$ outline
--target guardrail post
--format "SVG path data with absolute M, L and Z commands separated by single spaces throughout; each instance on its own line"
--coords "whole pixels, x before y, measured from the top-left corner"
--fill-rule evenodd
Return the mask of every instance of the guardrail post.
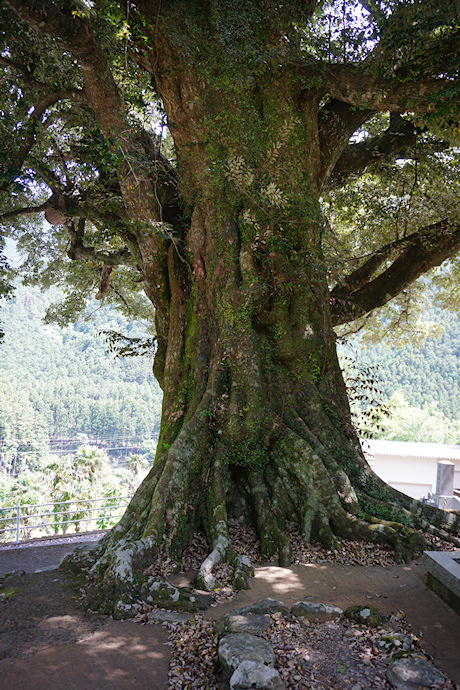
M 16 543 L 18 543 L 20 539 L 19 540 L 20 532 L 20 505 L 17 505 L 16 508 Z

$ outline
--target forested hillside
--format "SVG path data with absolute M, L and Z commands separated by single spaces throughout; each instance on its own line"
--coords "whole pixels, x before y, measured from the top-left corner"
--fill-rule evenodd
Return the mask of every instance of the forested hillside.
M 444 416 L 451 420 L 458 420 L 460 416 L 460 321 L 457 314 L 443 310 L 433 310 L 430 319 L 442 325 L 443 331 L 438 338 L 429 338 L 419 347 L 389 347 L 388 344 L 375 345 L 368 349 L 361 350 L 362 363 L 377 368 L 380 376 L 382 389 L 389 399 L 396 391 L 401 391 L 407 402 L 412 406 L 423 407 L 436 403 Z
M 22 287 L 17 289 L 14 299 L 3 304 L 1 314 L 5 338 L 1 347 L 0 368 L 0 437 L 3 465 L 18 472 L 26 457 L 29 465 L 40 464 L 40 459 L 47 450 L 72 450 L 88 440 L 96 440 L 113 456 L 122 453 L 127 443 L 131 452 L 153 450 L 154 442 L 148 443 L 148 439 L 156 439 L 161 409 L 161 392 L 151 372 L 151 357 L 115 358 L 107 353 L 105 339 L 97 333 L 103 329 L 121 330 L 132 336 L 146 333 L 140 324 L 128 324 L 115 310 L 99 309 L 86 318 L 64 329 L 54 325 L 45 325 L 42 321 L 46 308 L 56 296 L 56 291 L 42 293 L 33 288 Z

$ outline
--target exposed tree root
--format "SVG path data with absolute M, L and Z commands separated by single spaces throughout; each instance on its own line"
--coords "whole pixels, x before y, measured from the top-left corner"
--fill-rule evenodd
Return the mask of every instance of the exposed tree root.
M 100 543 L 94 551 L 81 553 L 67 560 L 67 565 L 77 571 L 85 571 L 88 582 L 86 603 L 91 608 L 119 616 L 129 615 L 129 610 L 139 598 L 170 607 L 192 607 L 198 604 L 195 593 L 177 590 L 160 578 L 149 575 L 153 563 L 179 559 L 195 530 L 203 529 L 209 545 L 209 553 L 202 563 L 196 578 L 196 588 L 210 592 L 218 587 L 215 572 L 218 564 L 227 563 L 233 567 L 233 585 L 235 589 L 247 588 L 254 569 L 248 558 L 235 553 L 229 532 L 227 510 L 231 508 L 231 514 L 255 525 L 263 558 L 277 557 L 279 565 L 288 566 L 291 561 L 291 546 L 285 531 L 286 520 L 299 524 L 305 542 L 315 539 L 331 550 L 338 537 L 394 547 L 395 561 L 404 562 L 420 555 L 427 545 L 419 530 L 423 530 L 459 546 L 460 516 L 420 504 L 386 485 L 374 475 L 361 456 L 357 457 L 354 472 L 347 474 L 337 461 L 331 448 L 314 436 L 303 419 L 294 413 L 285 416 L 288 423 L 279 425 L 266 450 L 266 466 L 251 467 L 250 457 L 246 466 L 232 465 L 213 435 L 209 415 L 204 414 L 213 398 L 213 391 L 209 390 L 170 448 L 159 456 L 149 475 L 138 490 L 121 521 Z M 348 452 L 356 457 L 357 451 L 348 444 Z
M 221 462 L 217 459 L 214 464 L 213 481 L 212 487 L 215 499 L 215 505 L 212 515 L 209 515 L 207 526 L 208 539 L 212 544 L 212 551 L 203 562 L 199 570 L 196 580 L 196 588 L 211 592 L 216 586 L 216 581 L 213 572 L 216 566 L 224 560 L 233 566 L 233 585 L 235 589 L 249 589 L 249 577 L 254 574 L 254 569 L 249 559 L 245 556 L 240 556 L 236 554 L 232 546 L 228 528 L 228 522 L 226 506 L 226 499 L 223 489 Z

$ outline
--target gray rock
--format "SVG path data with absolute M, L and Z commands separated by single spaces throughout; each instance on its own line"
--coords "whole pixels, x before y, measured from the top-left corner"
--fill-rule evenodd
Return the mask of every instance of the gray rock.
M 308 601 L 300 601 L 293 604 L 291 611 L 292 614 L 298 617 L 303 617 L 313 622 L 321 622 L 335 619 L 341 616 L 343 612 L 339 607 L 329 605 L 321 603 L 316 603 Z
M 419 688 L 429 688 L 445 682 L 445 678 L 430 662 L 423 658 L 414 656 L 400 659 L 392 662 L 387 669 L 386 676 L 391 685 L 401 690 L 415 690 Z
M 406 634 L 397 632 L 385 632 L 376 639 L 376 644 L 377 648 L 383 651 L 389 650 L 392 651 L 410 651 L 413 647 L 414 641 L 412 637 Z
M 263 615 L 266 614 L 281 613 L 284 617 L 289 619 L 291 617 L 289 609 L 284 603 L 267 597 L 266 599 L 244 607 L 232 610 L 231 613 L 236 615 L 255 614 Z
M 146 600 L 150 603 L 154 601 L 169 601 L 172 603 L 178 603 L 180 596 L 180 590 L 167 582 L 168 581 L 162 579 L 148 578 L 146 590 Z
M 149 604 L 169 609 L 183 609 L 189 611 L 197 611 L 207 609 L 213 602 L 212 594 L 198 593 L 192 593 L 186 588 L 179 588 L 172 585 L 164 580 L 151 577 L 141 589 L 140 598 L 144 600 Z
M 258 664 L 274 667 L 275 657 L 274 652 L 270 644 L 263 639 L 247 633 L 239 633 L 235 634 L 229 634 L 219 640 L 218 655 L 220 664 L 226 677 L 230 677 L 243 661 L 252 661 Z
M 343 611 L 344 615 L 349 619 L 354 621 L 359 624 L 369 627 L 377 627 L 382 624 L 384 619 L 381 613 L 374 607 L 365 605 L 365 606 L 356 605 L 348 608 Z
M 271 690 L 282 690 L 286 687 L 281 679 L 279 673 L 274 668 L 252 661 L 244 660 L 233 673 L 229 681 L 230 690 L 246 690 L 252 688 Z
M 222 616 L 216 623 L 216 629 L 219 636 L 220 637 L 230 633 L 248 633 L 254 635 L 259 635 L 269 628 L 271 623 L 270 617 L 266 615 L 248 614 L 235 614 L 231 612 Z
M 150 612 L 147 617 L 149 623 L 161 623 L 165 622 L 174 623 L 185 623 L 189 621 L 194 616 L 190 614 L 165 610 L 155 610 Z
M 113 618 L 117 620 L 126 619 L 135 617 L 139 613 L 141 609 L 141 605 L 136 602 L 133 603 L 128 597 L 123 596 L 115 605 L 113 611 Z

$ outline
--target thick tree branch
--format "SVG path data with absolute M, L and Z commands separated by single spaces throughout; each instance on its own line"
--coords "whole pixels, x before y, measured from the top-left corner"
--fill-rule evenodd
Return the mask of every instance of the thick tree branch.
M 49 206 L 49 199 L 42 204 L 38 206 L 34 206 L 24 207 L 17 209 L 12 210 L 6 213 L 0 214 L 0 222 L 9 218 L 13 218 L 22 215 L 29 215 L 34 214 L 45 211 Z
M 340 293 L 351 295 L 369 282 L 372 277 L 388 259 L 393 258 L 407 248 L 413 240 L 413 235 L 409 236 L 385 245 L 373 254 L 358 268 L 342 280 L 339 286 L 335 287 L 331 294 L 333 299 Z
M 351 135 L 372 115 L 372 111 L 363 109 L 359 110 L 344 102 L 333 99 L 322 108 L 319 115 L 319 133 L 321 156 L 321 169 L 320 176 L 323 188 L 327 186 L 331 175 L 338 160 L 348 145 Z
M 460 96 L 455 84 L 449 79 L 429 79 L 412 81 L 395 78 L 380 78 L 370 74 L 363 73 L 361 65 L 337 65 L 335 66 L 324 66 L 319 70 L 323 73 L 324 87 L 333 98 L 359 108 L 365 108 L 377 112 L 433 112 L 441 100 L 448 101 L 450 105 L 460 105 Z
M 107 267 L 113 267 L 123 265 L 132 267 L 133 263 L 130 251 L 126 248 L 120 251 L 114 252 L 105 252 L 97 250 L 93 247 L 84 246 L 84 237 L 85 219 L 80 218 L 76 228 L 73 220 L 65 223 L 66 232 L 70 240 L 70 245 L 67 250 L 67 256 L 72 260 L 81 260 L 94 262 Z
M 401 292 L 427 271 L 439 265 L 460 250 L 460 222 L 453 223 L 446 219 L 409 236 L 405 239 L 382 248 L 361 267 L 356 270 L 331 292 L 331 307 L 333 322 L 335 326 L 349 322 L 385 304 Z M 382 265 L 385 260 L 396 253 L 396 257 L 389 267 L 374 279 L 370 280 L 372 276 Z
M 403 119 L 397 113 L 392 113 L 390 117 L 390 126 L 382 135 L 348 146 L 337 161 L 328 185 L 330 190 L 344 185 L 351 174 L 361 173 L 370 165 L 382 160 L 391 155 L 414 145 L 417 140 L 418 130 L 411 122 Z
M 10 211 L 0 215 L 0 220 L 16 217 L 22 215 L 29 215 L 44 212 L 46 220 L 52 225 L 64 225 L 72 214 L 68 208 L 68 203 L 66 195 L 59 191 L 55 193 L 53 189 L 53 193 L 42 205 L 26 207 Z
M 152 183 L 149 168 L 138 158 L 139 138 L 126 121 L 124 104 L 118 90 L 105 55 L 87 20 L 71 14 L 69 9 L 62 9 L 49 0 L 35 0 L 33 4 L 25 0 L 5 0 L 6 4 L 38 33 L 50 35 L 61 41 L 64 47 L 73 53 L 81 68 L 88 104 L 94 112 L 102 133 L 111 141 L 114 152 L 122 159 L 117 169 L 117 175 L 126 211 L 133 223 L 133 227 L 144 269 L 144 286 L 146 293 L 156 306 L 156 324 L 159 337 L 166 337 L 169 326 L 169 286 L 167 280 L 167 253 L 169 242 L 155 230 L 155 223 L 162 221 L 162 209 L 158 191 Z
M 450 80 L 431 80 L 411 83 L 404 81 L 378 79 L 371 75 L 364 75 L 357 66 L 323 66 L 318 69 L 323 79 L 323 88 L 334 98 L 324 106 L 319 116 L 319 131 L 322 160 L 321 172 L 322 188 L 327 188 L 332 175 L 331 187 L 336 187 L 342 184 L 348 174 L 361 171 L 369 164 L 415 143 L 416 132 L 414 127 L 409 123 L 395 127 L 396 115 L 407 111 L 416 112 L 433 112 L 442 100 L 446 100 L 452 106 L 460 103 L 460 94 L 455 91 L 455 85 Z M 353 145 L 348 144 L 351 135 L 376 112 L 389 112 L 393 115 L 392 122 L 386 134 L 374 140 Z

